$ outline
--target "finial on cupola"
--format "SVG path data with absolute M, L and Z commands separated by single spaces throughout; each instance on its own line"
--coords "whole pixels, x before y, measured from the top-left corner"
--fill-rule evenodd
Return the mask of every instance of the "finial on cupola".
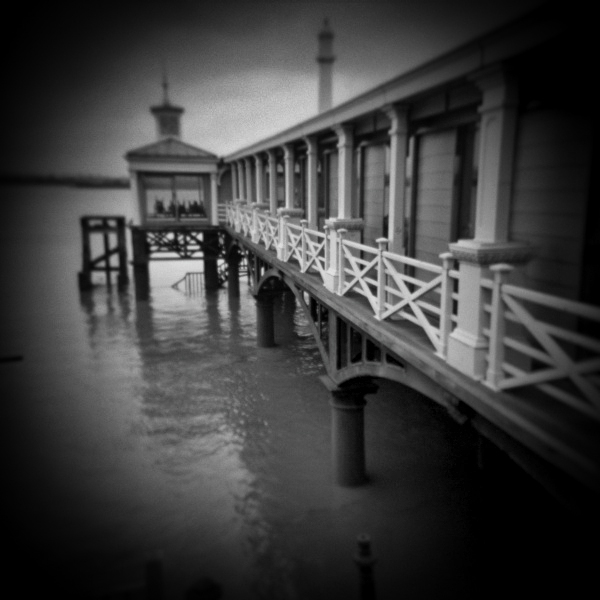
M 185 109 L 171 104 L 169 98 L 169 85 L 166 70 L 163 64 L 162 89 L 163 87 L 163 100 L 162 104 L 151 107 L 151 111 L 156 120 L 157 134 L 159 140 L 168 137 L 181 137 L 181 129 L 180 118 Z

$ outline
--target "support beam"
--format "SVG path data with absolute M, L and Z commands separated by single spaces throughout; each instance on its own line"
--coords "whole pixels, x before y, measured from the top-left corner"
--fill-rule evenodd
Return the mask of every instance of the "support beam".
M 387 237 L 389 244 L 389 251 L 400 254 L 405 254 L 406 250 L 404 242 L 405 237 L 404 224 L 406 197 L 406 164 L 408 141 L 408 111 L 406 107 L 393 105 L 384 110 L 390 120 L 391 126 L 389 131 L 390 139 L 390 172 L 389 195 L 389 217 Z
M 318 150 L 316 136 L 309 136 L 305 138 L 307 146 L 307 204 L 306 202 L 308 226 L 311 229 L 318 230 L 318 176 L 317 172 L 318 162 Z
M 239 199 L 239 187 L 238 174 L 237 163 L 231 163 L 232 188 L 232 200 L 234 201 Z
M 269 198 L 270 212 L 271 216 L 276 216 L 277 212 L 277 163 L 276 150 L 268 150 L 269 185 Z
M 246 200 L 247 204 L 252 204 L 254 201 L 254 192 L 252 182 L 252 162 L 251 158 L 244 158 L 245 165 L 246 181 Z
M 294 148 L 292 144 L 286 144 L 284 147 L 284 165 L 285 187 L 285 209 L 294 209 L 294 179 L 295 175 L 294 170 L 295 165 Z
M 231 297 L 238 298 L 240 294 L 239 272 L 240 256 L 238 252 L 232 251 L 227 258 L 228 272 L 227 286 L 228 290 L 228 296 Z
M 203 233 L 204 249 L 204 281 L 206 291 L 219 289 L 218 268 L 218 250 L 219 242 L 218 233 L 207 231 Z
M 131 232 L 132 236 L 133 264 L 135 292 L 136 301 L 144 301 L 148 300 L 150 291 L 149 258 L 148 246 L 146 236 L 146 232 L 136 227 L 132 227 Z
M 353 153 L 354 149 L 353 126 L 344 124 L 333 127 L 338 137 L 338 214 L 338 218 L 343 219 L 348 219 L 353 217 L 352 212 L 353 185 Z
M 246 198 L 246 191 L 244 173 L 244 167 L 242 159 L 237 161 L 238 185 L 238 195 L 239 193 L 238 199 L 244 201 Z
M 217 173 L 211 173 L 211 194 L 210 198 L 211 202 L 210 215 L 210 223 L 215 226 L 219 224 L 218 207 L 218 188 Z
M 266 201 L 264 190 L 264 173 L 263 158 L 261 154 L 257 154 L 254 158 L 255 163 L 256 183 L 256 196 L 255 200 L 257 204 L 264 204 Z
M 474 240 L 461 240 L 449 246 L 454 258 L 459 259 L 459 289 L 457 325 L 449 337 L 447 358 L 449 364 L 476 380 L 483 379 L 488 342 L 483 330 L 485 325 L 483 279 L 489 278 L 489 265 L 499 262 L 513 264 L 526 262 L 530 257 L 531 251 L 528 246 L 508 241 L 508 219 L 511 201 L 513 164 L 516 124 L 517 92 L 516 81 L 505 71 L 495 68 L 480 75 L 476 80 L 483 93 L 483 101 L 480 110 L 480 147 L 478 163 L 478 179 L 475 234 Z

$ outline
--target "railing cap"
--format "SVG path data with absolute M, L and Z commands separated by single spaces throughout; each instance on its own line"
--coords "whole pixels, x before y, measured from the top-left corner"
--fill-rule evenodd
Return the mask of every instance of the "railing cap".
M 514 270 L 514 268 L 512 265 L 505 263 L 500 263 L 489 266 L 490 270 L 491 271 L 495 273 L 506 273 L 510 272 Z

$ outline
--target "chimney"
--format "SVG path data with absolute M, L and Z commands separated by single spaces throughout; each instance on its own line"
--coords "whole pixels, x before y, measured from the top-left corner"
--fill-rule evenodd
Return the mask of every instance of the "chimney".
M 319 112 L 324 112 L 332 107 L 332 67 L 335 59 L 332 48 L 334 35 L 329 25 L 328 19 L 326 17 L 322 28 L 318 35 L 319 49 L 317 60 L 319 67 L 319 89 L 318 108 Z

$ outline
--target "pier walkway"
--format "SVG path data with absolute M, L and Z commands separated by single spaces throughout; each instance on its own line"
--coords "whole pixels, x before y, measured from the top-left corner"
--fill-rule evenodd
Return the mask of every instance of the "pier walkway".
M 489 316 L 485 333 L 489 340 L 487 378 L 475 380 L 448 363 L 448 339 L 456 319 L 458 273 L 445 255 L 441 265 L 430 265 L 386 252 L 384 239 L 377 250 L 345 239 L 341 230 L 334 247 L 327 233 L 308 230 L 306 221 L 293 223 L 286 216 L 278 218 L 251 206 L 237 204 L 228 206 L 225 230 L 231 238 L 230 245 L 242 250 L 252 272 L 260 328 L 261 297 L 274 281 L 291 289 L 306 313 L 333 386 L 371 377 L 385 377 L 414 388 L 444 406 L 458 422 L 468 424 L 500 448 L 553 495 L 576 511 L 593 510 L 600 495 L 600 417 L 596 379 L 583 379 L 597 368 L 599 342 L 578 332 L 541 323 L 540 311 L 521 309 L 516 299 L 549 303 L 545 296 L 502 284 L 503 265 L 490 268 L 495 278 L 481 283 L 490 293 L 484 309 Z M 577 316 L 600 320 L 595 308 L 554 299 L 558 310 L 578 310 Z M 573 356 L 582 357 L 582 348 L 589 351 L 583 359 L 569 357 L 554 340 L 566 338 L 570 344 L 580 346 Z M 511 358 L 510 345 L 529 356 L 527 361 Z M 550 357 L 562 362 L 558 365 L 547 365 Z M 555 382 L 561 378 L 569 380 L 568 387 Z M 527 336 L 513 326 L 528 327 Z

